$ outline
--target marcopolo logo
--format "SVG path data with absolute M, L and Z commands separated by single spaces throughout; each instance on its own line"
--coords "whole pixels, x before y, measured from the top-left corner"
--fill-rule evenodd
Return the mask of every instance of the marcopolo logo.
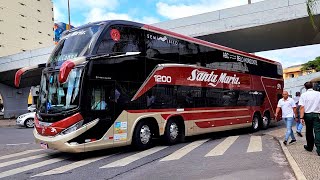
M 158 40 L 164 42 L 168 44 L 178 45 L 179 43 L 179 41 L 170 39 L 166 36 L 161 36 L 157 35 L 147 34 L 147 39 L 156 40 Z
M 195 69 L 191 72 L 191 76 L 187 78 L 187 80 L 192 81 L 208 82 L 208 85 L 214 87 L 221 83 L 229 84 L 240 85 L 240 83 L 239 76 L 238 78 L 235 74 L 232 76 L 230 76 L 226 73 L 215 74 L 213 70 L 211 73 L 209 73 L 205 71 L 201 71 L 197 69 Z

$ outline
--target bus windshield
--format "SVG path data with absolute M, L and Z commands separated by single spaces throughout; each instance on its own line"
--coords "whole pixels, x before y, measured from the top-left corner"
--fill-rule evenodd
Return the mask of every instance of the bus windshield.
M 70 73 L 68 78 L 66 82 L 61 85 L 58 80 L 59 71 L 55 72 L 43 73 L 41 81 L 40 95 L 39 99 L 38 108 L 41 113 L 52 114 L 77 108 L 79 105 L 79 88 L 80 80 L 82 72 L 82 68 L 74 68 Z
M 64 36 L 62 38 L 59 42 L 58 46 L 53 52 L 50 58 L 49 59 L 49 64 L 52 66 L 58 66 L 62 65 L 63 62 L 69 59 L 70 59 L 84 55 L 90 46 L 92 40 L 96 38 L 96 37 L 99 33 L 100 29 L 102 29 L 102 25 L 100 24 L 96 24 L 89 27 L 70 32 Z

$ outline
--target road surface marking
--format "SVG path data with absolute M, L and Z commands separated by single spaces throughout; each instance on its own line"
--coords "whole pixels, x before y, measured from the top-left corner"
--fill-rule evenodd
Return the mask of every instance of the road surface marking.
M 261 136 L 251 136 L 250 138 L 250 142 L 248 147 L 247 152 L 257 152 L 262 151 L 262 143 Z
M 15 160 L 5 162 L 1 163 L 0 164 L 0 168 L 3 167 L 19 163 L 27 161 L 36 159 L 41 158 L 49 155 L 45 154 L 39 154 L 41 155 L 37 155 L 28 157 Z
M 66 159 L 58 158 L 54 158 L 52 159 L 51 159 L 36 163 L 21 167 L 13 169 L 6 171 L 0 173 L 0 178 L 8 177 L 9 176 L 24 172 L 29 170 L 34 169 L 51 164 L 65 160 Z
M 0 160 L 10 158 L 19 156 L 24 155 L 26 154 L 35 152 L 43 150 L 44 149 L 37 149 L 33 150 L 29 150 L 13 154 L 11 154 L 3 156 L 0 157 Z
M 98 157 L 86 159 L 79 161 L 63 166 L 62 166 L 58 168 L 47 171 L 33 176 L 31 177 L 42 176 L 51 175 L 64 173 L 71 170 L 75 169 L 79 167 L 81 167 L 94 162 L 108 157 L 110 156 L 105 156 L 103 157 Z
M 213 149 L 208 153 L 204 156 L 206 157 L 211 156 L 219 156 L 224 154 L 228 149 L 236 140 L 239 136 L 231 136 L 227 138 L 219 144 Z
M 118 167 L 125 166 L 137 160 L 145 157 L 152 154 L 157 152 L 163 149 L 167 148 L 167 146 L 159 146 L 161 147 L 156 147 L 143 151 L 127 157 L 116 161 L 101 167 L 99 168 L 103 168 Z
M 206 140 L 201 140 L 193 142 L 179 149 L 173 153 L 160 160 L 161 161 L 167 161 L 176 160 L 181 158 L 190 152 L 204 143 L 210 139 L 204 139 Z
M 19 143 L 17 144 L 5 144 L 8 146 L 12 146 L 21 145 L 32 144 L 30 143 Z

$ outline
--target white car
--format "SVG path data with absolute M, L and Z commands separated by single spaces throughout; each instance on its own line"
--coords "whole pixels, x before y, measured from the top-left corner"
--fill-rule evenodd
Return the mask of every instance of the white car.
M 3 116 L 4 114 L 4 109 L 3 107 L 1 111 L 0 109 L 0 116 Z
M 35 112 L 28 112 L 30 113 L 23 114 L 18 117 L 16 121 L 16 124 L 20 126 L 24 126 L 28 128 L 33 128 L 34 126 L 34 122 Z
M 35 112 L 36 110 L 36 105 L 34 103 L 32 106 L 31 104 L 28 108 L 28 112 Z

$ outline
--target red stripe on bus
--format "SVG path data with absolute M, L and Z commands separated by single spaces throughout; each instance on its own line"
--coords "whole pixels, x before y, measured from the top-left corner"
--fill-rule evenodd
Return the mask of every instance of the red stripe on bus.
M 44 136 L 54 136 L 58 134 L 67 128 L 76 123 L 82 120 L 83 120 L 83 118 L 80 113 L 77 113 L 73 115 L 57 122 L 53 123 L 49 126 L 41 126 L 39 123 L 38 119 L 36 117 L 35 126 L 36 124 L 36 129 L 38 133 Z

